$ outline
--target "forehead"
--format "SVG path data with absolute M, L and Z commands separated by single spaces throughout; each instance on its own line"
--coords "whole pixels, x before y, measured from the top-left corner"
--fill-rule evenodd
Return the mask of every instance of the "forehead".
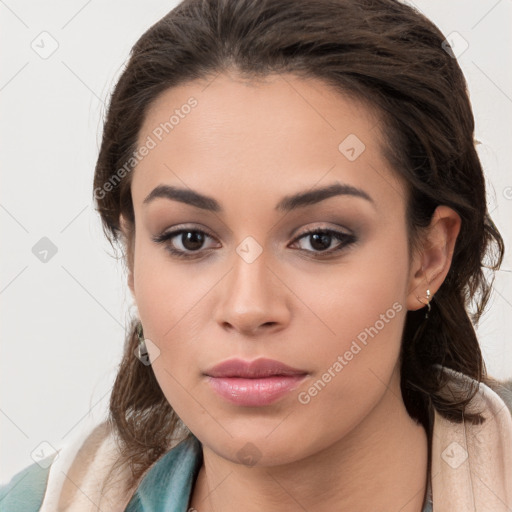
M 355 97 L 343 94 L 318 79 L 306 79 L 291 75 L 272 75 L 260 80 L 246 80 L 226 73 L 205 80 L 197 80 L 166 90 L 150 105 L 138 137 L 138 147 L 150 144 L 152 148 L 138 163 L 133 175 L 132 192 L 134 203 L 141 202 L 152 189 L 163 182 L 202 190 L 271 195 L 275 192 L 275 198 L 298 189 L 340 181 L 359 187 L 366 186 L 377 199 L 396 201 L 396 195 L 403 197 L 401 182 L 383 157 L 381 127 L 376 113 Z

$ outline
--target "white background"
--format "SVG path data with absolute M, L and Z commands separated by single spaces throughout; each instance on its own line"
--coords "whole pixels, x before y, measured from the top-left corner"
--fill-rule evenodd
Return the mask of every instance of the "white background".
M 0 287 L 1 315 L 0 398 L 1 458 L 0 481 L 7 481 L 15 472 L 32 463 L 31 453 L 43 440 L 56 447 L 63 446 L 89 424 L 101 420 L 106 413 L 110 389 L 121 354 L 128 314 L 133 307 L 122 265 L 113 258 L 92 203 L 92 182 L 106 100 L 134 43 L 145 30 L 174 7 L 176 1 L 70 1 L 22 2 L 0 1 L 2 62 L 0 69 L 1 168 L 0 223 L 2 230 Z M 458 59 L 468 80 L 476 121 L 479 150 L 489 184 L 489 208 L 509 248 L 512 244 L 512 153 L 512 95 L 511 36 L 512 2 L 508 0 L 416 0 L 412 2 L 447 34 L 457 31 L 470 45 Z M 502 273 L 498 274 L 489 310 L 481 322 L 479 333 L 489 372 L 499 378 L 512 378 L 512 357 L 510 334 L 512 310 L 512 258 L 507 251 Z M 58 42 L 58 49 L 48 59 L 42 59 L 30 45 L 45 30 Z M 42 237 L 50 238 L 58 252 L 44 264 L 32 252 L 32 248 Z

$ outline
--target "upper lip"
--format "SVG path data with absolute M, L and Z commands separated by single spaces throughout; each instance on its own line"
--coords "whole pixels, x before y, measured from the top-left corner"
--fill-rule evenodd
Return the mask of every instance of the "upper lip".
M 212 377 L 230 377 L 253 378 L 257 378 L 286 375 L 295 375 L 306 374 L 306 371 L 294 368 L 275 360 L 265 358 L 261 358 L 251 361 L 247 361 L 237 358 L 233 358 L 222 362 L 205 371 L 204 374 Z

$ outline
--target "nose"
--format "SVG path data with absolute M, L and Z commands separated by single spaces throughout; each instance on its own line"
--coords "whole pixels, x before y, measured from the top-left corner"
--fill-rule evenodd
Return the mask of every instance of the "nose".
M 234 331 L 245 335 L 256 336 L 260 334 L 267 335 L 281 330 L 289 323 L 291 314 L 288 302 L 290 292 L 276 271 L 268 266 L 266 259 L 263 252 L 256 260 L 249 263 L 235 254 L 233 267 L 223 281 L 222 295 L 216 310 L 216 321 L 223 329 Z

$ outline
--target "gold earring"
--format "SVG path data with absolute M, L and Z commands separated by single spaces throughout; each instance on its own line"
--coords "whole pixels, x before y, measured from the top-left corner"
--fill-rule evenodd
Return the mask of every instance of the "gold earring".
M 430 299 L 431 301 L 431 293 L 429 289 L 427 289 L 426 292 L 426 302 L 425 302 L 421 299 L 418 296 L 417 299 L 418 301 L 423 304 L 427 305 L 427 311 L 425 315 L 425 319 L 427 319 L 429 314 L 431 310 Z

